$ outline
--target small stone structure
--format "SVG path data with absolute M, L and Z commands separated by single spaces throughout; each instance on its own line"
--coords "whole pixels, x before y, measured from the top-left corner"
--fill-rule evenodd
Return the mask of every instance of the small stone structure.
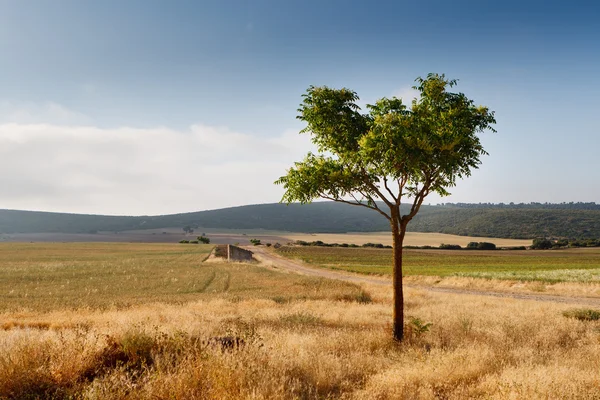
M 219 244 L 221 245 L 216 245 L 207 260 L 216 259 L 221 259 L 226 260 L 229 262 L 250 262 L 254 261 L 253 256 L 253 252 L 233 245 L 225 244 Z
M 233 245 L 227 245 L 227 261 L 252 261 L 253 252 L 241 248 Z

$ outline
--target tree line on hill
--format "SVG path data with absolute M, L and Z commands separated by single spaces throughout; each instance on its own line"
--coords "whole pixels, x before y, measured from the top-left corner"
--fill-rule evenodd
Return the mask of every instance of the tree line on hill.
M 376 213 L 357 207 L 329 202 L 316 202 L 305 205 L 263 204 L 181 214 L 154 216 L 108 216 L 5 210 L 0 210 L 0 233 L 81 233 L 112 232 L 175 227 L 184 228 L 258 229 L 312 233 L 330 233 L 387 231 L 389 227 L 388 221 Z M 409 226 L 409 231 L 443 233 L 467 236 L 529 239 L 539 238 L 581 240 L 600 238 L 600 206 L 593 203 L 568 203 L 555 205 L 531 203 L 527 205 L 479 205 L 451 204 L 424 206 Z
M 547 203 L 549 202 L 542 203 L 538 202 L 522 203 L 515 203 L 511 202 L 509 203 L 442 203 L 441 206 L 463 208 L 501 208 L 524 209 L 534 209 L 555 210 L 559 209 L 564 210 L 600 210 L 600 204 L 596 204 L 595 202 L 577 202 Z
M 413 221 L 411 229 L 418 232 L 433 232 L 469 236 L 492 237 L 522 239 L 532 239 L 537 237 L 579 239 L 594 239 L 600 237 L 600 210 L 535 209 L 499 208 L 461 208 L 444 206 L 439 208 L 437 212 L 424 213 Z
M 571 248 L 594 247 L 600 247 L 600 239 L 585 239 L 581 240 L 575 239 L 561 239 L 555 240 L 544 238 L 537 238 L 533 240 L 531 248 L 533 249 L 542 250 L 548 249 Z

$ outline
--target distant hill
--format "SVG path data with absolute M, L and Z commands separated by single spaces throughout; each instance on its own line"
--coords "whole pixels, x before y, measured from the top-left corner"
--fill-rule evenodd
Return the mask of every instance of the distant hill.
M 6 210 L 0 210 L 0 233 L 92 233 L 100 231 L 119 232 L 133 230 L 191 226 L 196 227 L 232 229 L 261 229 L 312 233 L 317 232 L 359 232 L 384 231 L 390 229 L 387 220 L 380 215 L 365 208 L 330 202 L 316 202 L 306 205 L 262 204 L 180 214 L 153 216 L 109 216 Z M 579 238 L 600 238 L 600 205 L 593 203 L 573 203 L 551 204 L 532 203 L 526 204 L 450 204 L 431 206 L 424 206 L 409 226 L 409 230 L 415 232 L 437 232 L 473 236 L 516 238 L 552 237 Z
M 364 208 L 331 202 L 316 202 L 308 205 L 292 204 L 288 205 L 276 203 L 236 207 L 205 211 L 169 215 L 132 217 L 128 216 L 107 216 L 41 212 L 6 210 L 0 210 L 0 233 L 34 233 L 49 232 L 72 233 L 88 233 L 96 231 L 122 231 L 186 226 L 212 228 L 241 229 L 261 229 L 304 232 L 381 231 L 389 228 L 388 221 L 378 214 Z
M 600 238 L 600 208 L 592 209 L 579 209 L 548 207 L 544 208 L 526 207 L 517 208 L 505 206 L 477 207 L 465 207 L 445 205 L 418 216 L 411 223 L 409 230 L 420 232 L 435 232 L 471 236 L 525 239 L 540 237 L 580 239 L 595 239 Z

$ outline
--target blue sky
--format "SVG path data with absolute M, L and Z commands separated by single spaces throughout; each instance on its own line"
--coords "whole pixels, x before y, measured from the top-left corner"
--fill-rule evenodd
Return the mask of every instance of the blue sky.
M 345 86 L 357 91 L 363 103 L 394 95 L 410 97 L 414 78 L 435 71 L 460 80 L 456 89 L 496 111 L 498 134 L 482 134 L 483 143 L 490 154 L 472 177 L 459 183 L 449 198 L 430 198 L 430 202 L 527 202 L 600 201 L 598 113 L 600 86 L 600 7 L 593 2 L 504 1 L 355 2 L 343 1 L 41 1 L 0 1 L 0 208 L 118 214 L 160 214 L 278 201 L 283 191 L 271 183 L 312 147 L 307 137 L 296 134 L 303 127 L 295 118 L 301 95 L 309 85 Z

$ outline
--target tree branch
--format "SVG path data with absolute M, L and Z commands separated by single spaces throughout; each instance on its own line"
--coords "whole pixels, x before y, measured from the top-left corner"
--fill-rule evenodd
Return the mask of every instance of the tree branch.
M 337 198 L 335 198 L 328 196 L 324 194 L 319 194 L 319 197 L 337 202 L 345 203 L 350 205 L 361 206 L 374 210 L 378 212 L 387 219 L 391 221 L 391 217 L 376 206 L 370 206 L 367 204 L 359 202 L 353 202 Z
M 367 198 L 370 203 L 372 204 L 371 208 L 376 210 L 381 213 L 385 213 L 378 207 L 377 203 L 373 197 L 369 194 L 360 190 L 358 190 L 358 194 L 359 192 L 363 197 Z M 358 201 L 357 201 L 357 202 L 361 203 Z
M 361 203 L 361 201 L 357 199 L 355 195 L 352 193 L 350 193 L 350 195 L 357 203 Z
M 388 178 L 384 176 L 383 178 L 384 184 L 385 189 L 386 189 L 391 196 L 393 200 L 394 200 L 397 205 L 398 202 L 398 198 L 396 198 L 395 194 L 391 191 L 388 185 L 387 179 Z
M 402 220 L 408 223 L 418 212 L 423 202 L 425 197 L 430 193 L 431 185 L 432 183 L 439 173 L 440 169 L 438 169 L 426 176 L 426 178 L 422 188 L 417 194 L 414 201 L 409 214 L 402 216 Z
M 406 223 L 412 219 L 418 212 L 428 192 L 425 191 L 425 188 L 423 188 L 416 197 L 411 209 L 410 213 L 404 216 L 402 216 L 402 221 L 406 220 Z
M 403 177 L 397 179 L 398 186 L 399 190 L 398 197 L 398 204 L 399 206 L 401 202 L 402 194 L 403 190 L 407 182 L 407 178 L 406 175 L 401 176 Z
M 375 194 L 391 208 L 393 207 L 393 203 L 390 202 L 381 192 L 378 186 L 375 185 L 369 178 L 364 166 L 360 165 L 359 164 L 360 171 L 363 178 L 363 183 L 369 187 L 369 188 L 375 192 Z

